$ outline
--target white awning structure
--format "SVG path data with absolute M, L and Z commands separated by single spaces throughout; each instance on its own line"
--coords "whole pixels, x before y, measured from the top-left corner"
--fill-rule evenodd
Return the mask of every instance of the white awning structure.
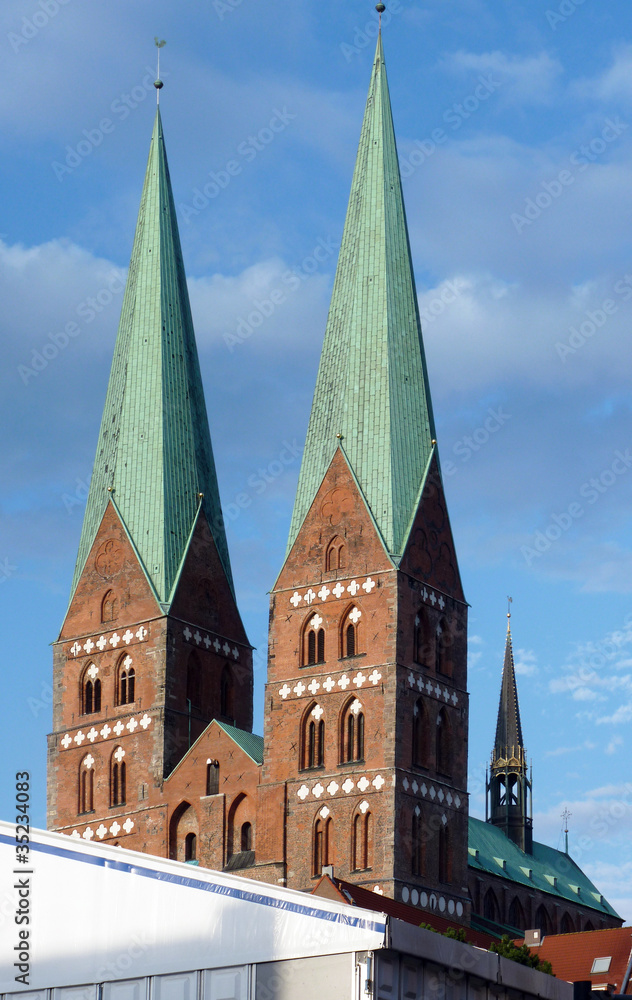
M 193 970 L 214 969 L 318 956 L 369 951 L 385 946 L 386 915 L 235 876 L 33 829 L 28 866 L 16 863 L 15 829 L 0 821 L 0 993 L 15 993 L 43 988 L 107 982 Z M 29 973 L 27 985 L 15 981 L 20 971 L 12 966 L 21 929 L 28 929 Z M 20 881 L 28 880 L 27 924 L 16 925 Z

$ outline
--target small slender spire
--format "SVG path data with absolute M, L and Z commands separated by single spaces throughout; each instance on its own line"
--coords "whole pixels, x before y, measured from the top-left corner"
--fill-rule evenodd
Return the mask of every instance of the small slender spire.
M 524 750 L 514 665 L 511 630 L 511 608 L 512 599 L 508 597 L 507 631 L 500 700 L 494 750 L 496 757 L 503 758 L 516 755 L 519 749 Z
M 155 35 L 154 42 L 157 48 L 157 70 L 156 79 L 154 83 L 157 93 L 157 106 L 159 106 L 159 99 L 160 91 L 163 86 L 163 82 L 160 78 L 160 49 L 166 45 L 166 40 L 161 40 Z
M 507 630 L 501 689 L 495 740 L 492 754 L 489 777 L 486 782 L 486 788 L 488 804 L 486 811 L 488 821 L 501 829 L 522 850 L 530 853 L 532 849 L 532 802 L 531 795 L 532 783 L 529 777 L 520 719 L 511 636 L 511 609 L 512 599 L 508 596 Z

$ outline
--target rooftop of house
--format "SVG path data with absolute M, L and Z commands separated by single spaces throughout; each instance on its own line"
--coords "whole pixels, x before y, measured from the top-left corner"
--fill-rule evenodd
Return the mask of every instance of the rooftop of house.
M 605 989 L 606 985 L 614 986 L 616 992 L 620 992 L 628 963 L 632 953 L 632 927 L 622 927 L 574 933 L 544 936 L 540 946 L 531 949 L 542 959 L 551 962 L 557 978 L 571 982 L 590 981 L 593 989 Z M 632 986 L 628 984 L 626 994 L 632 993 Z

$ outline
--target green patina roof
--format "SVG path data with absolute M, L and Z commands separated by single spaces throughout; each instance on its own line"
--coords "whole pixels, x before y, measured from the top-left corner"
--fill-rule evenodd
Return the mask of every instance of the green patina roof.
M 402 552 L 435 435 L 418 308 L 381 38 L 378 40 L 309 425 L 288 544 L 290 549 L 334 455 L 338 434 L 342 434 L 344 450 L 390 554 L 397 558 Z
M 470 868 L 485 871 L 508 881 L 540 890 L 560 899 L 590 908 L 597 912 L 615 917 L 619 916 L 569 855 L 548 846 L 533 841 L 533 854 L 525 854 L 499 828 L 475 818 L 469 817 L 469 844 L 468 863 Z
M 110 497 L 109 488 L 113 488 L 116 505 L 161 604 L 169 605 L 198 508 L 200 492 L 205 495 L 202 503 L 231 587 L 232 581 L 203 391 L 160 116 L 157 110 L 152 137 L 125 294 L 72 587 L 72 597 Z
M 233 726 L 214 720 L 227 735 L 256 763 L 260 765 L 263 763 L 263 750 L 264 742 L 263 737 L 243 730 Z

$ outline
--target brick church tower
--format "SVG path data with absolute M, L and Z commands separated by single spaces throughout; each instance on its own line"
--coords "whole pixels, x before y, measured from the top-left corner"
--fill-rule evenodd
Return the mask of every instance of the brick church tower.
M 270 829 L 283 830 L 269 818 L 286 816 L 284 838 L 258 834 L 258 861 L 284 855 L 287 885 L 308 890 L 325 866 L 333 865 L 338 876 L 464 922 L 470 917 L 467 884 L 467 735 L 466 645 L 467 613 L 446 506 L 439 461 L 381 38 L 377 45 L 285 560 L 272 594 L 261 799 Z
M 252 727 L 252 655 L 236 605 L 160 116 L 157 110 L 116 345 L 68 610 L 54 650 L 53 731 L 48 740 L 48 828 L 157 854 L 185 857 L 172 834 L 181 819 L 192 828 L 182 835 L 190 854 L 199 819 L 185 800 L 174 810 L 165 797 L 164 782 L 214 718 L 249 732 Z M 207 793 L 203 766 L 197 796 Z

